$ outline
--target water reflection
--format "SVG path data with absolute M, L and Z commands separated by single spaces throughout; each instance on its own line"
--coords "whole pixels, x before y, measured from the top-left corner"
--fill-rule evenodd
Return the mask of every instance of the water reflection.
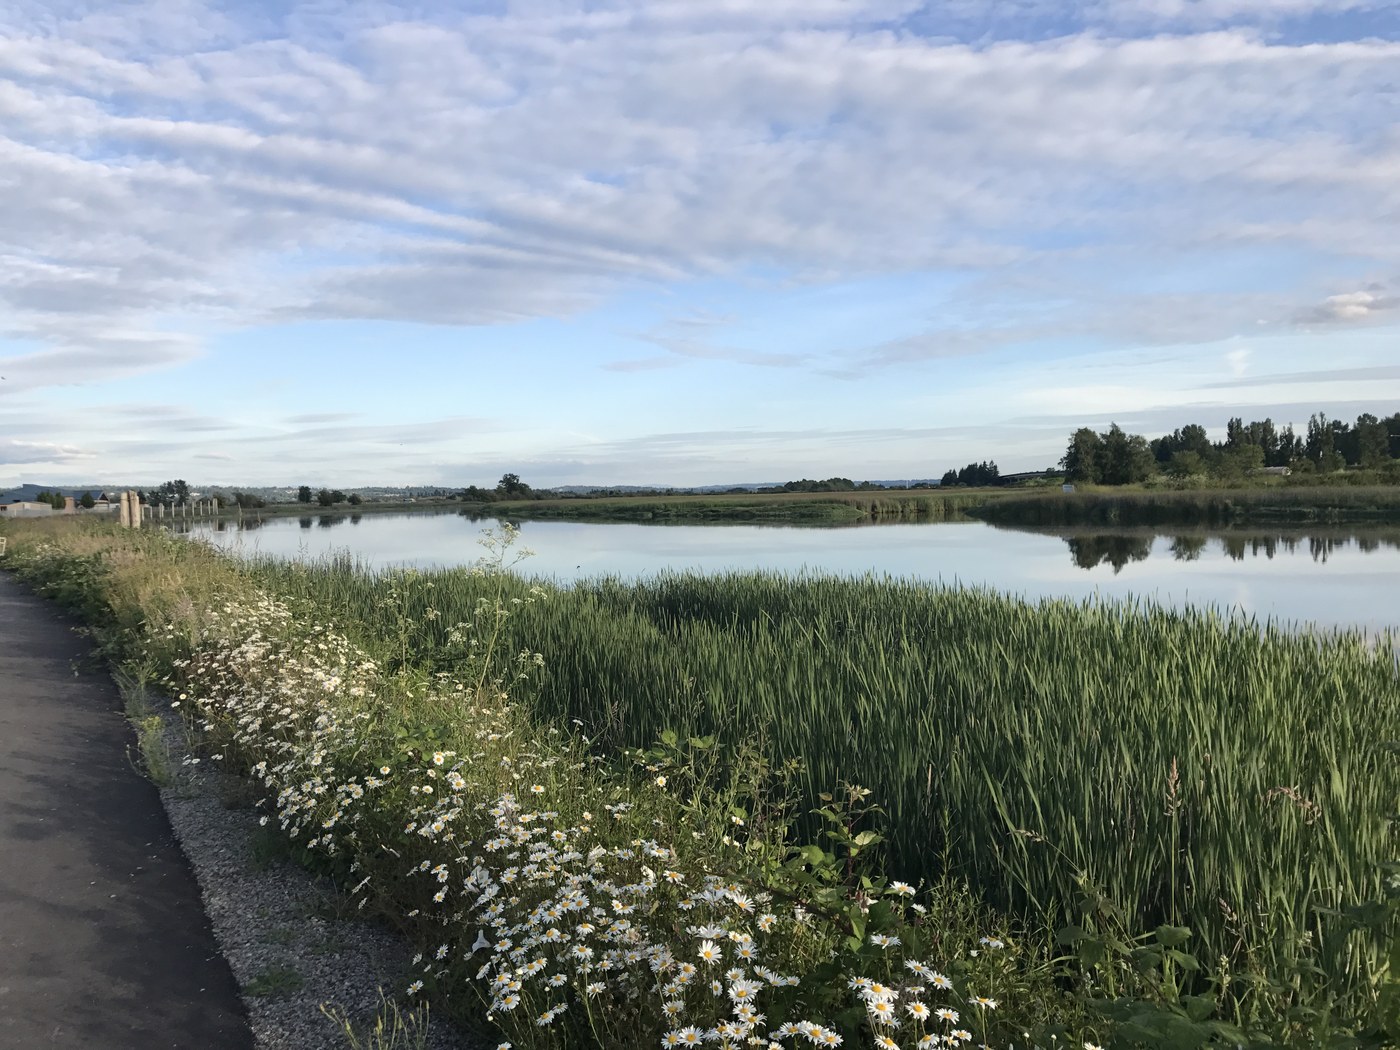
M 248 517 L 240 519 L 214 519 L 210 524 L 214 532 L 246 532 L 256 530 L 264 525 L 264 519 L 256 517 Z M 165 527 L 177 532 L 188 532 L 200 527 L 201 523 L 184 522 Z
M 1400 527 L 1200 529 L 998 529 L 980 522 L 884 525 L 868 528 L 808 528 L 747 525 L 613 524 L 521 521 L 521 545 L 537 552 L 518 570 L 563 587 L 578 579 L 611 576 L 630 579 L 668 571 L 724 572 L 753 569 L 912 578 L 951 585 L 982 586 L 1031 599 L 1141 599 L 1177 607 L 1208 606 L 1281 622 L 1356 627 L 1379 632 L 1400 622 Z M 456 512 L 364 513 L 316 509 L 294 515 L 178 524 L 226 549 L 249 555 L 311 560 L 348 554 L 364 566 L 429 568 L 472 564 L 485 553 L 478 542 L 483 525 Z
M 1362 553 L 1374 553 L 1384 550 L 1400 550 L 1400 529 L 1353 529 L 1329 528 L 1320 530 L 1200 532 L 1175 533 L 1146 530 L 1103 531 L 1019 529 L 1008 530 L 1058 536 L 1066 542 L 1073 565 L 1086 570 L 1109 565 L 1115 576 L 1131 563 L 1144 561 L 1153 556 L 1170 558 L 1179 562 L 1196 562 L 1205 554 L 1216 553 L 1231 561 L 1241 562 L 1254 558 L 1272 560 L 1276 557 L 1306 554 L 1314 563 L 1325 564 L 1339 552 L 1354 549 Z
M 1083 569 L 1091 569 L 1101 564 L 1112 565 L 1115 575 L 1128 563 L 1145 560 L 1152 552 L 1152 536 L 1142 537 L 1116 534 L 1065 536 L 1074 564 Z

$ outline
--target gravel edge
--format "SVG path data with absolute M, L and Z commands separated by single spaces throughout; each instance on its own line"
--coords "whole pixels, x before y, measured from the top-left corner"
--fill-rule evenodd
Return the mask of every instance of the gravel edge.
M 349 1050 L 347 1038 L 320 1009 L 326 1003 L 344 1012 L 357 1024 L 374 1021 L 382 993 L 391 999 L 407 985 L 413 952 L 404 940 L 386 928 L 345 914 L 344 900 L 328 882 L 289 862 L 260 855 L 256 843 L 260 816 L 247 805 L 252 790 L 247 779 L 224 773 L 191 753 L 186 725 L 164 697 L 147 695 L 144 706 L 162 719 L 166 757 L 175 783 L 158 789 L 176 838 L 193 868 L 217 943 L 231 967 L 247 1009 L 257 1050 Z M 438 1018 L 430 1018 L 423 1045 L 430 1050 L 486 1050 L 486 1046 Z M 408 1039 L 403 1050 L 418 1047 Z

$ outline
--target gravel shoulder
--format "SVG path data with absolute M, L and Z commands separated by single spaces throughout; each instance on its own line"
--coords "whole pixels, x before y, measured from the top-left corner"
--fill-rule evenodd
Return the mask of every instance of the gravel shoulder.
M 162 699 L 155 697 L 156 713 L 162 719 L 167 752 L 178 781 L 160 792 L 173 829 L 196 874 L 214 933 L 245 997 L 257 1050 L 347 1050 L 346 1039 L 320 1009 L 328 1003 L 361 1025 L 375 1018 L 382 994 L 392 998 L 409 984 L 412 959 L 407 943 L 387 929 L 357 918 L 334 887 L 287 861 L 270 856 L 257 813 L 242 804 L 250 797 L 247 780 L 220 772 L 210 760 L 196 761 L 185 745 L 184 724 Z M 482 1045 L 437 1019 L 430 1017 L 422 1044 L 430 1050 L 478 1050 Z
M 138 769 L 146 764 L 124 710 L 124 698 L 77 630 L 56 608 L 0 571 L 0 1046 L 102 1047 L 106 1050 L 347 1050 L 348 1042 L 320 1007 L 328 1003 L 360 1023 L 374 1019 L 382 1000 L 405 987 L 412 960 L 409 947 L 391 931 L 349 915 L 334 888 L 277 855 L 260 828 L 248 784 L 190 753 L 183 723 L 161 696 L 143 697 L 146 716 L 156 718 L 161 789 Z M 432 1018 L 420 1044 L 431 1050 L 480 1050 L 484 1043 Z

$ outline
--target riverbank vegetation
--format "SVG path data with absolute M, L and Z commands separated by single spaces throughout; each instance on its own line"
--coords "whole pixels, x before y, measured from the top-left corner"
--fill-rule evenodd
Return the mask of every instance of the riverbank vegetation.
M 143 676 L 166 679 L 205 736 L 208 757 L 252 772 L 262 784 L 269 817 L 305 854 L 425 944 L 421 993 L 460 1005 L 476 993 L 515 1046 L 656 1045 L 710 1034 L 721 1046 L 798 1031 L 859 1046 L 917 1046 L 965 1038 L 998 1046 L 1383 1046 L 1396 1037 L 1395 908 L 1387 899 L 1400 773 L 1388 744 L 1400 722 L 1400 680 L 1391 651 L 1353 634 L 1320 638 L 1145 607 L 1041 603 L 878 580 L 671 576 L 636 585 L 597 580 L 546 597 L 526 580 L 497 572 L 364 574 L 351 564 L 244 564 L 162 535 L 44 522 L 9 526 L 11 557 L 32 581 L 109 627 L 109 646 Z
M 965 876 L 996 904 L 1065 927 L 1083 924 L 1086 899 L 1109 899 L 1135 929 L 1163 923 L 1192 927 L 1203 956 L 1277 982 L 1300 968 L 1329 976 L 1303 996 L 1336 995 L 1358 1010 L 1383 964 L 1348 927 L 1321 917 L 1376 893 L 1394 844 L 1390 816 L 1400 791 L 1400 772 L 1381 746 L 1400 726 L 1400 681 L 1390 652 L 1356 635 L 1322 639 L 1191 613 L 1105 604 L 1025 603 L 983 592 L 931 588 L 903 581 L 808 579 L 742 574 L 724 577 L 669 576 L 638 584 L 587 582 L 520 616 L 518 630 L 553 657 L 531 688 L 538 709 L 556 718 L 579 718 L 592 736 L 614 747 L 639 746 L 667 727 L 728 742 L 757 741 L 772 759 L 798 755 L 805 764 L 798 784 L 807 799 L 853 769 L 891 814 L 887 854 L 896 876 L 911 881 L 949 871 Z M 351 608 L 365 608 L 374 584 L 345 566 L 310 574 L 283 567 L 281 585 Z M 447 617 L 474 601 L 468 577 L 450 573 L 433 577 L 410 616 L 421 619 L 429 604 Z
M 931 490 L 876 490 L 869 490 L 728 494 L 681 494 L 663 497 L 635 497 L 513 501 L 500 501 L 471 508 L 482 516 L 511 520 L 558 520 L 693 524 L 716 523 L 846 525 L 879 522 L 936 522 L 955 520 L 986 501 L 990 494 Z
M 1229 420 L 1223 441 L 1211 441 L 1204 426 L 1190 423 L 1156 439 L 1128 433 L 1115 423 L 1104 433 L 1082 426 L 1072 434 L 1060 463 L 1069 482 L 1120 485 L 1142 483 L 1160 475 L 1178 482 L 1196 483 L 1209 479 L 1236 485 L 1255 474 L 1339 476 L 1350 469 L 1377 473 L 1390 482 L 1400 481 L 1400 414 L 1384 418 L 1362 412 L 1352 425 L 1317 412 L 1310 418 L 1305 435 L 1296 434 L 1290 424 L 1279 429 L 1270 418 L 1246 423 L 1240 416 Z
M 1049 484 L 973 488 L 948 486 L 936 489 L 641 496 L 503 501 L 462 505 L 463 512 L 478 519 L 520 520 L 562 520 L 617 523 L 698 524 L 851 525 L 900 522 L 925 523 L 977 519 L 996 524 L 1038 526 L 1071 525 L 1192 525 L 1357 524 L 1400 521 L 1400 488 L 1374 472 L 1352 472 L 1345 475 L 1304 477 L 1299 479 L 1265 478 L 1229 485 L 1206 479 L 1190 486 L 1079 486 L 1071 493 Z

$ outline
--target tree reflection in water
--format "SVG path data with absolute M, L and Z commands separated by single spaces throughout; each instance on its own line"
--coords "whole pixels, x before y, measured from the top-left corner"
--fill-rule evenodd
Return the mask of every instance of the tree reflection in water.
M 1293 554 L 1304 544 L 1314 562 L 1325 563 L 1336 553 L 1354 545 L 1361 552 L 1372 553 L 1388 548 L 1400 550 L 1400 529 L 1393 529 L 1357 531 L 1339 530 L 1308 532 L 1241 532 L 1209 533 L 1079 532 L 1061 535 L 1068 547 L 1072 561 L 1079 568 L 1087 570 L 1108 564 L 1116 575 L 1128 564 L 1145 560 L 1152 555 L 1154 542 L 1159 535 L 1169 540 L 1166 549 L 1174 561 L 1194 562 L 1214 546 L 1231 561 L 1243 561 L 1253 556 L 1271 560 L 1279 553 Z
M 1144 560 L 1151 554 L 1153 537 L 1121 534 L 1091 534 L 1066 538 L 1074 564 L 1085 569 L 1091 569 L 1100 564 L 1108 564 L 1113 567 L 1115 576 L 1127 563 Z

